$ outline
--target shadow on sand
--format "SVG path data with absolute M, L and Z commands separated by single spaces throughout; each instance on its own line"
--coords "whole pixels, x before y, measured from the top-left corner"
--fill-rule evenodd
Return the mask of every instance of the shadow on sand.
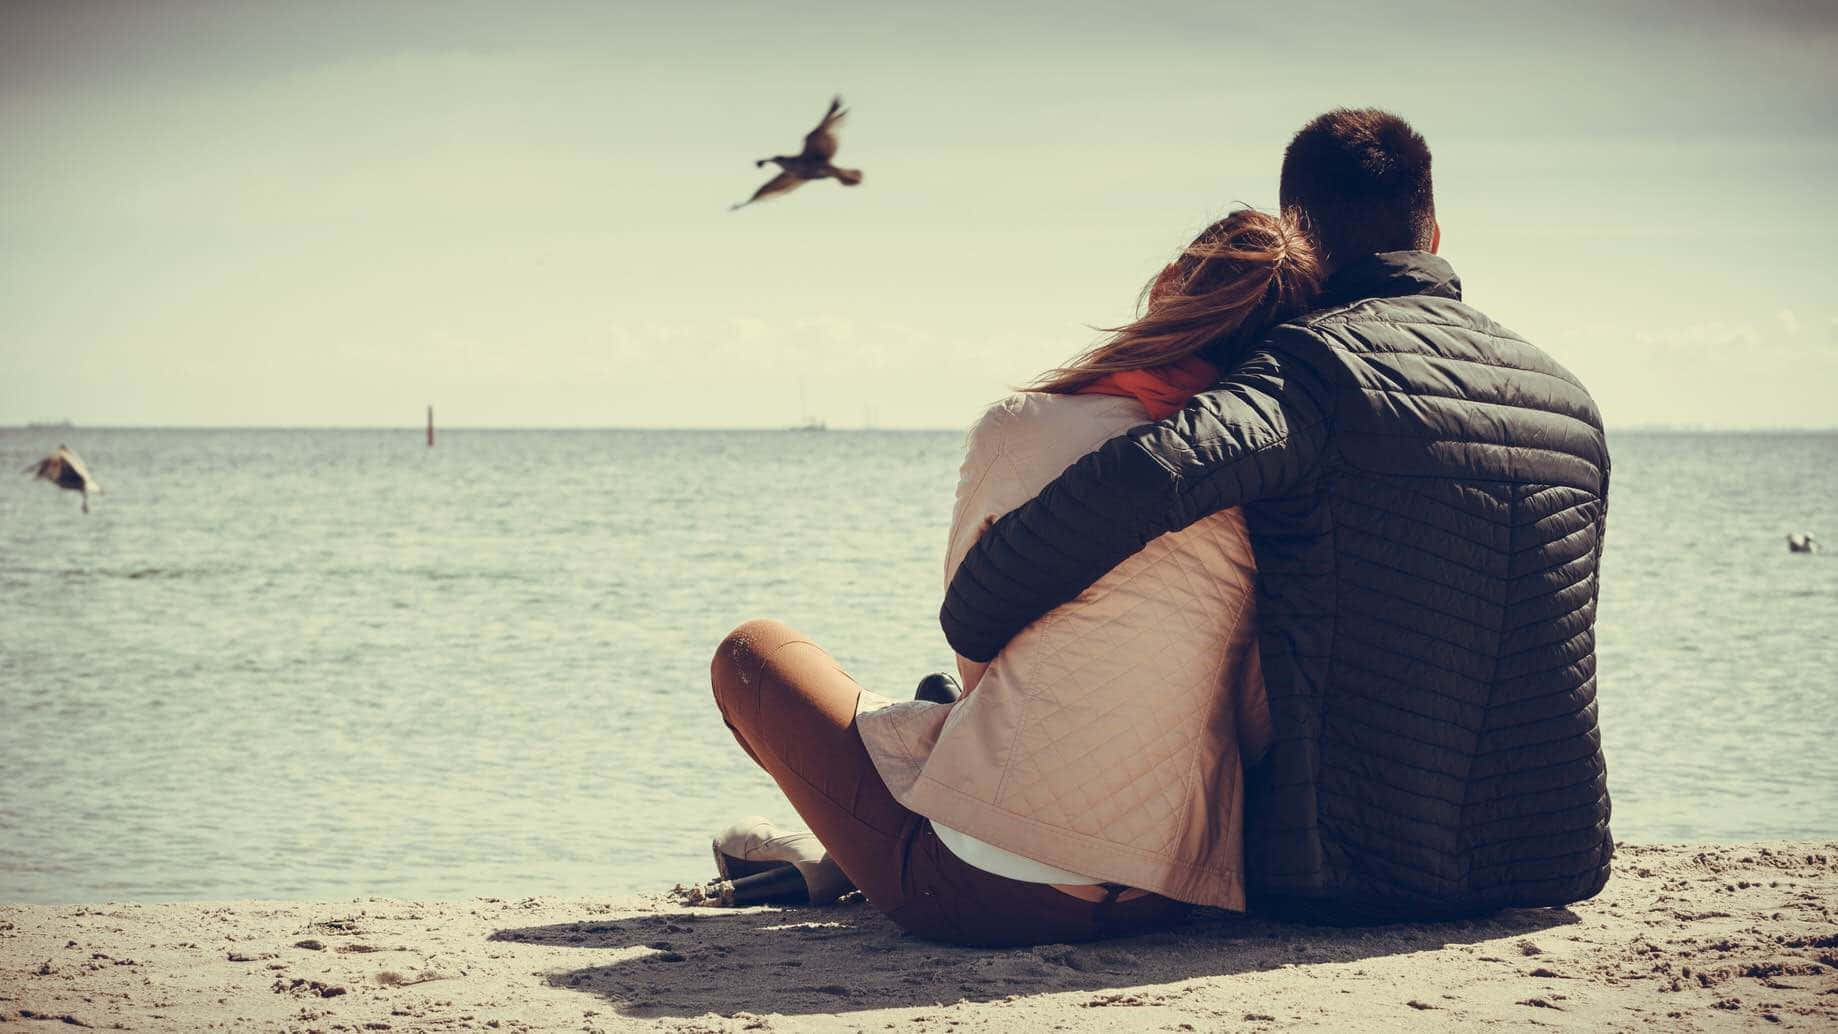
M 908 936 L 864 902 L 824 908 L 753 909 L 730 912 L 670 912 L 497 931 L 491 940 L 617 952 L 614 962 L 545 974 L 550 984 L 598 995 L 633 1018 L 755 1012 L 810 1014 L 991 1001 L 1013 996 L 1166 984 L 1299 965 L 1346 962 L 1516 937 L 1579 921 L 1568 909 L 1514 910 L 1477 920 L 1344 929 L 1273 923 L 1202 910 L 1173 930 L 1120 940 L 1011 949 L 970 949 L 937 944 Z M 1117 995 L 1099 995 L 1090 1005 L 1104 1005 Z

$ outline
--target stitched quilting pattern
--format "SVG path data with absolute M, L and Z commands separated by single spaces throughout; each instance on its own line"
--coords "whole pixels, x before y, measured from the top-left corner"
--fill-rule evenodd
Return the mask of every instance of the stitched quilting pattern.
M 1006 674 L 1025 695 L 1022 730 L 995 804 L 1074 831 L 1159 852 L 1171 851 L 1193 808 L 1189 778 L 1203 737 L 1216 735 L 1226 696 L 1221 674 L 1226 659 L 1222 648 L 1243 609 L 1248 581 L 1222 579 L 1215 573 L 1233 562 L 1219 543 L 1243 532 L 1236 514 L 1222 514 L 1158 541 L 1116 569 L 1033 633 Z

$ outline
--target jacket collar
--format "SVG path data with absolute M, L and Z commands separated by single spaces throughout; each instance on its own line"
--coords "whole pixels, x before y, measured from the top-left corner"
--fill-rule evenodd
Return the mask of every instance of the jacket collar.
M 1413 250 L 1373 254 L 1355 260 L 1341 267 L 1328 278 L 1317 304 L 1321 308 L 1340 306 L 1371 298 L 1429 295 L 1459 300 L 1461 296 L 1460 280 L 1448 262 L 1430 252 Z

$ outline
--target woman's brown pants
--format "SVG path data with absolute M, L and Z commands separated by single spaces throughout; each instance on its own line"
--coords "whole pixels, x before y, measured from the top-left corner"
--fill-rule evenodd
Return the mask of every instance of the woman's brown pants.
M 714 694 L 724 720 L 743 748 L 773 779 L 833 859 L 873 905 L 904 929 L 926 938 L 965 945 L 998 946 L 1075 941 L 1136 933 L 1169 925 L 1186 910 L 1181 903 L 1152 894 L 1118 902 L 1115 890 L 1103 901 L 1087 902 L 1043 884 L 1013 880 L 981 870 L 957 858 L 934 834 L 928 821 L 894 800 L 873 765 L 853 723 L 860 687 L 827 653 L 781 622 L 756 621 L 740 626 L 723 641 L 711 665 Z

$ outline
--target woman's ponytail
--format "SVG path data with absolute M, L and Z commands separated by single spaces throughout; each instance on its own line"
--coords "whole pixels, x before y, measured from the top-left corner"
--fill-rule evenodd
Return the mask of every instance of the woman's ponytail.
M 1236 210 L 1206 229 L 1179 257 L 1144 289 L 1144 314 L 1124 326 L 1103 329 L 1110 335 L 1105 341 L 1042 377 L 1032 390 L 1073 394 L 1106 374 L 1166 365 L 1206 351 L 1213 361 L 1228 364 L 1272 326 L 1308 311 L 1319 292 L 1324 273 L 1313 241 L 1295 214 L 1274 215 L 1251 209 Z

